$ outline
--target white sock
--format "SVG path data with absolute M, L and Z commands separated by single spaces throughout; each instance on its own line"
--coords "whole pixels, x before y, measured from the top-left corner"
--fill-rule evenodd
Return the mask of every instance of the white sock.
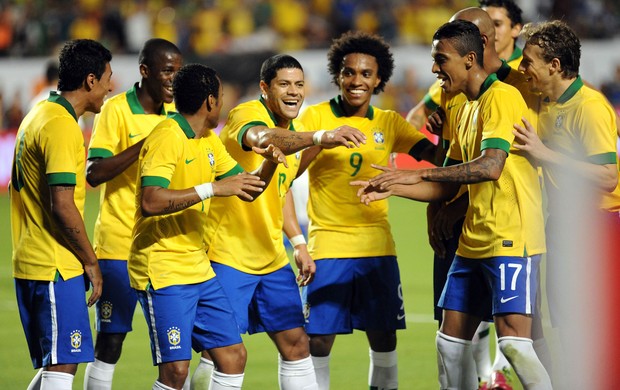
M 446 378 L 446 383 L 440 383 L 441 389 L 474 389 L 478 387 L 478 383 L 473 356 L 471 352 L 471 341 L 460 339 L 446 335 L 438 330 L 436 340 L 437 350 L 440 356 L 441 362 L 445 370 Z
M 241 389 L 243 382 L 244 374 L 225 374 L 218 371 L 214 370 L 211 376 L 211 381 L 209 386 L 209 390 L 220 390 Z
M 68 373 L 52 371 L 43 371 L 41 381 L 41 390 L 72 390 L 74 375 Z
M 439 351 L 437 349 L 436 354 L 437 363 L 438 371 L 438 375 L 439 389 L 443 389 L 447 388 L 447 385 L 448 381 L 446 372 Z
M 368 383 L 371 390 L 394 390 L 398 388 L 398 375 L 397 354 L 396 350 L 388 352 L 377 352 L 369 349 L 370 362 Z
M 478 378 L 483 381 L 487 381 L 491 374 L 492 370 L 490 355 L 490 325 L 488 322 L 482 321 L 476 331 L 476 333 L 472 342 L 472 352 Z
M 317 382 L 319 390 L 329 390 L 330 386 L 330 371 L 329 367 L 330 355 L 323 357 L 311 356 L 315 372 Z
M 551 353 L 545 338 L 540 338 L 533 341 L 533 347 L 540 361 L 544 365 L 545 369 L 550 377 L 553 375 L 552 364 L 552 360 Z
M 112 387 L 112 383 L 115 366 L 115 364 L 109 364 L 99 360 L 95 359 L 94 362 L 88 363 L 85 370 L 84 379 L 84 390 L 110 390 Z
M 279 355 L 279 382 L 281 390 L 319 390 L 312 359 L 309 355 L 309 357 L 294 361 L 287 361 L 282 359 L 281 355 Z
M 525 390 L 552 390 L 551 380 L 544 367 L 538 358 L 534 350 L 532 340 L 527 338 L 506 336 L 498 339 L 499 345 L 501 350 L 511 364 L 523 386 Z
M 40 390 L 41 386 L 41 380 L 42 376 L 43 368 L 40 368 L 35 375 L 27 388 L 27 390 Z
M 190 385 L 190 389 L 207 389 L 210 382 L 211 378 L 214 368 L 213 362 L 201 356 L 199 363 L 191 377 Z
M 152 388 L 152 390 L 175 390 L 175 389 L 166 385 L 162 383 L 157 380 L 154 384 Z
M 191 371 L 190 367 L 188 367 L 188 373 L 184 382 L 183 387 L 182 385 L 182 390 L 190 390 L 191 386 L 191 380 L 192 376 L 190 371 Z M 209 382 L 206 382 L 207 386 Z
M 496 338 L 496 346 L 495 357 L 492 370 L 495 371 L 503 371 L 506 369 L 510 370 L 511 366 L 510 364 L 502 352 L 500 348 L 499 342 Z

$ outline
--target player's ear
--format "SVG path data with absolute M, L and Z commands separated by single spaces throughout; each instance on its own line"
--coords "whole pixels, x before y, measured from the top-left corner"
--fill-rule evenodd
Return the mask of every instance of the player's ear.
M 139 67 L 139 71 L 142 78 L 148 78 L 149 73 L 149 69 L 147 65 L 145 64 L 140 64 Z
M 269 87 L 266 82 L 265 82 L 261 80 L 259 84 L 259 87 L 261 91 L 261 96 L 264 98 L 262 99 L 266 99 L 267 94 Z
M 211 111 L 211 107 L 217 105 L 217 98 L 210 94 L 207 98 L 206 101 L 206 107 L 209 112 Z

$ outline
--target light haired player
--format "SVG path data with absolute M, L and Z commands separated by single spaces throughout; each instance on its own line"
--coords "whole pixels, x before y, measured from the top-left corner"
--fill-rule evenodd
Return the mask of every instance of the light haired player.
M 88 309 L 99 299 L 102 289 L 102 277 L 96 256 L 86 234 L 83 218 L 85 195 L 85 159 L 84 138 L 77 121 L 85 111 L 100 112 L 105 97 L 111 90 L 111 53 L 98 42 L 84 39 L 66 42 L 60 50 L 58 92 L 52 91 L 47 100 L 39 102 L 24 118 L 17 133 L 10 186 L 12 244 L 13 248 L 12 264 L 17 303 L 33 366 L 39 370 L 27 388 L 33 390 L 42 388 L 70 390 L 79 363 L 92 361 L 94 356 Z M 92 285 L 92 292 L 89 298 L 85 299 L 85 286 Z
M 136 293 L 130 286 L 127 271 L 127 260 L 131 243 L 131 236 L 134 223 L 136 179 L 138 175 L 138 155 L 146 137 L 157 124 L 166 118 L 167 112 L 173 107 L 172 80 L 182 64 L 181 52 L 174 44 L 164 39 L 154 38 L 145 42 L 138 59 L 141 79 L 127 91 L 108 99 L 94 120 L 93 131 L 89 146 L 86 179 L 94 187 L 101 185 L 99 213 L 95 225 L 93 242 L 104 280 L 102 295 L 96 306 L 96 325 L 95 361 L 87 365 L 83 386 L 88 390 L 100 390 L 111 389 L 115 366 L 120 357 L 124 340 L 128 332 L 132 330 L 132 322 L 137 301 Z
M 394 195 L 425 201 L 448 199 L 454 196 L 461 184 L 468 184 L 469 205 L 455 258 L 438 305 L 444 309 L 442 324 L 436 338 L 437 348 L 445 372 L 439 374 L 441 389 L 472 389 L 478 386 L 477 374 L 471 360 L 471 340 L 481 320 L 493 317 L 499 338 L 500 348 L 513 367 L 525 389 L 551 389 L 550 379 L 534 350 L 531 338 L 532 315 L 535 308 L 538 280 L 538 264 L 545 249 L 541 193 L 536 167 L 512 147 L 512 123 L 530 115 L 519 90 L 498 80 L 494 74 L 488 74 L 483 67 L 483 42 L 478 28 L 470 21 L 456 20 L 440 26 L 433 38 L 432 55 L 434 60 L 432 68 L 446 93 L 463 92 L 468 100 L 460 110 L 456 135 L 448 151 L 446 167 L 414 170 L 397 170 L 376 166 L 384 172 L 371 180 L 352 183 L 362 187 L 357 193 L 366 204 Z

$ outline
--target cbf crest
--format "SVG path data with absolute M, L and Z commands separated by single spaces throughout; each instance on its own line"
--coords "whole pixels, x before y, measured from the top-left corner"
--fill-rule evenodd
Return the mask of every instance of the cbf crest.
M 212 169 L 215 164 L 215 159 L 213 151 L 210 149 L 208 149 L 207 152 L 209 162 Z
M 101 303 L 100 310 L 101 321 L 104 322 L 111 322 L 111 318 L 113 309 L 113 305 L 110 301 L 105 301 Z
M 384 132 L 379 128 L 373 128 L 372 132 L 373 136 L 373 139 L 375 143 L 375 149 L 378 150 L 382 150 L 386 147 L 384 147 L 385 139 Z
M 70 334 L 70 341 L 72 348 L 71 347 L 71 352 L 81 352 L 82 335 L 80 330 L 72 330 Z
M 167 335 L 168 341 L 170 345 L 170 349 L 181 349 L 180 345 L 181 337 L 180 329 L 177 327 L 172 327 L 167 330 Z
M 561 111 L 557 114 L 554 124 L 555 131 L 556 130 L 560 130 L 563 126 L 563 124 L 565 116 L 565 112 Z

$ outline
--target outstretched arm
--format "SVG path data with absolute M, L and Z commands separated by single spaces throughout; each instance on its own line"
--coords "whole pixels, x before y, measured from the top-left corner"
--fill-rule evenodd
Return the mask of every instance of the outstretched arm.
M 86 176 L 86 180 L 92 187 L 96 187 L 101 184 L 113 179 L 124 171 L 133 163 L 138 159 L 141 148 L 144 142 L 144 139 L 114 156 L 106 158 L 90 158 L 87 163 Z

